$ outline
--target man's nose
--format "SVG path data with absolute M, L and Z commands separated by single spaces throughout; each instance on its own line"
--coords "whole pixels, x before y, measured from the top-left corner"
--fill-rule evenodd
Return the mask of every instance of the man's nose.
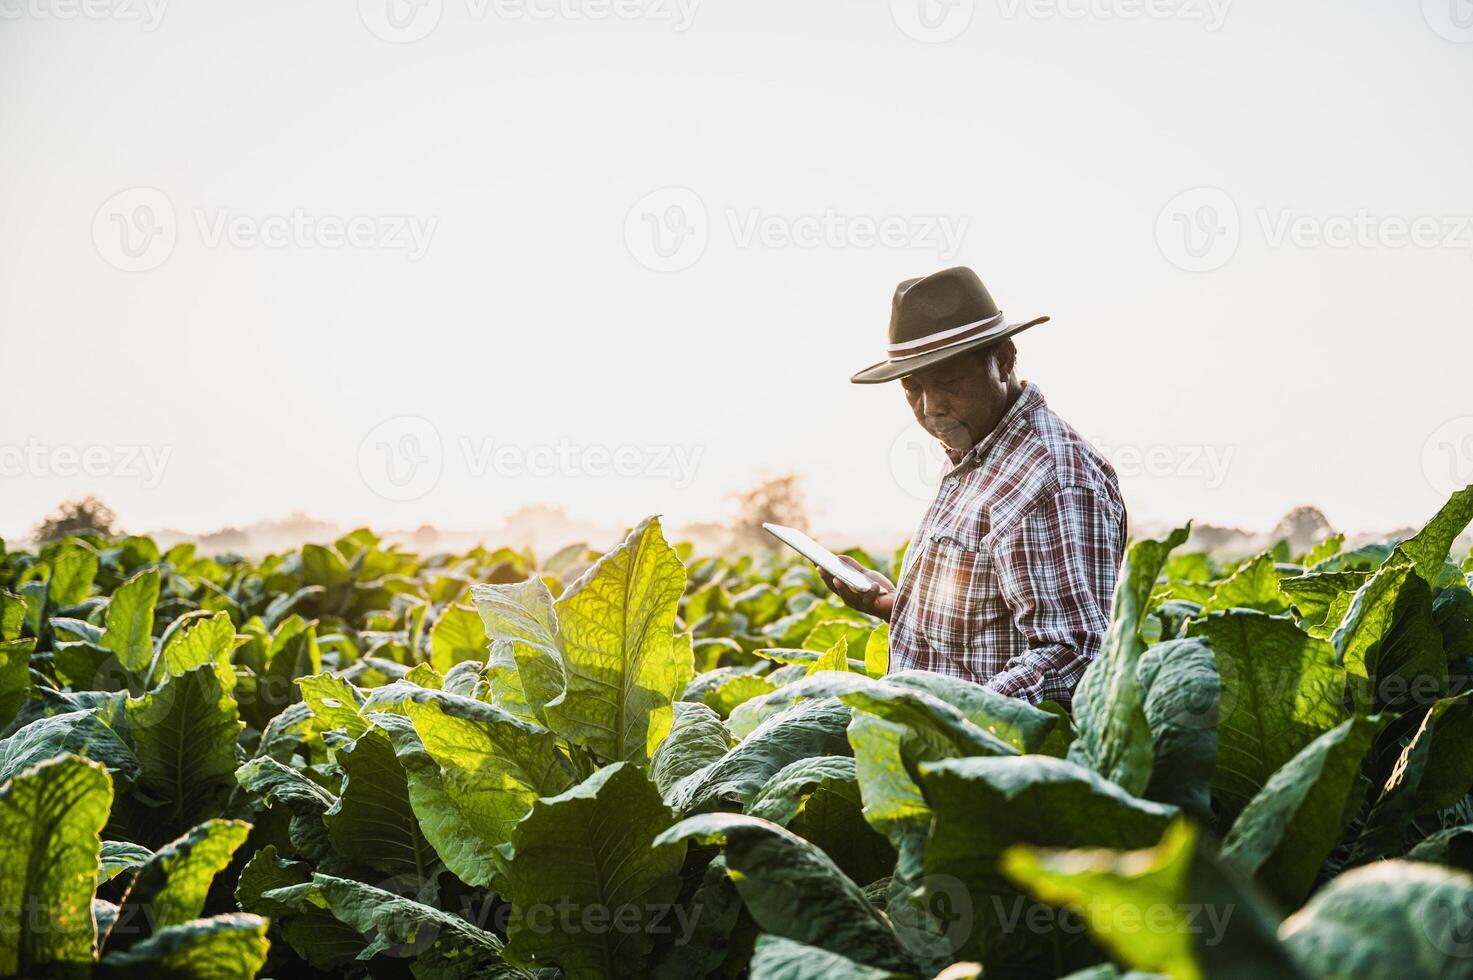
M 947 415 L 947 407 L 943 398 L 938 393 L 923 391 L 922 395 L 923 415 L 927 417 L 942 416 Z

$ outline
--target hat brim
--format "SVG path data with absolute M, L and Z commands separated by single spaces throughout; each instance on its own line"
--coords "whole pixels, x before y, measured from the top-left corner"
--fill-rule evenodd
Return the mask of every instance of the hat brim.
M 1042 316 L 1026 322 L 1008 325 L 1006 330 L 949 347 L 909 357 L 882 361 L 865 368 L 850 377 L 850 382 L 858 384 L 869 384 L 882 383 L 900 378 L 966 352 L 998 344 L 1024 330 L 1049 320 L 1049 316 Z

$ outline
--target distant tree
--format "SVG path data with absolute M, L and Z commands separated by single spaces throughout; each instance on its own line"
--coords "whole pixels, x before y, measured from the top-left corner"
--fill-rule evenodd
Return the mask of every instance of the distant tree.
M 778 545 L 776 540 L 761 527 L 764 522 L 771 522 L 807 530 L 809 519 L 804 492 L 798 475 L 790 473 L 764 479 L 749 489 L 735 493 L 738 503 L 738 515 L 732 530 L 733 547 L 739 550 L 774 548 Z
M 102 502 L 89 495 L 81 499 L 62 503 L 54 513 L 34 527 L 33 536 L 36 543 L 41 544 L 72 535 L 92 533 L 111 538 L 115 533 L 116 514 Z
M 429 524 L 421 524 L 413 534 L 413 542 L 416 548 L 423 550 L 435 547 L 439 540 L 439 531 L 433 526 Z
M 1301 555 L 1333 534 L 1334 530 L 1325 516 L 1319 509 L 1311 506 L 1301 506 L 1292 510 L 1281 519 L 1269 535 L 1269 542 L 1287 541 L 1291 555 Z

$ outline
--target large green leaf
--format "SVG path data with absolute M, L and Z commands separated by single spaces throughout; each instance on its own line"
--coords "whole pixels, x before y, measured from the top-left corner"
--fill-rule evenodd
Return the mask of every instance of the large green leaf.
M 443 790 L 457 808 L 468 831 L 494 846 L 509 840 L 517 823 L 527 815 L 537 797 L 553 795 L 573 785 L 571 767 L 558 748 L 555 734 L 518 720 L 491 705 L 428 690 L 419 699 L 406 702 L 405 709 L 427 753 L 440 766 Z
M 1420 577 L 1431 586 L 1437 584 L 1453 543 L 1473 519 L 1473 485 L 1454 492 L 1437 514 L 1415 535 L 1401 542 L 1396 551 L 1413 562 Z
M 1372 577 L 1370 572 L 1353 571 L 1349 572 L 1317 572 L 1281 579 L 1278 587 L 1288 597 L 1301 621 L 1301 625 L 1310 635 L 1327 640 L 1340 625 L 1356 593 Z
M 0 731 L 12 724 L 31 684 L 29 664 L 35 645 L 35 639 L 12 639 L 0 641 Z
M 1431 587 L 1416 574 L 1414 566 L 1387 564 L 1356 592 L 1345 618 L 1330 640 L 1352 680 L 1351 689 L 1360 710 L 1397 710 L 1426 705 L 1447 693 L 1447 659 L 1439 632 L 1432 618 Z
M 157 690 L 126 702 L 125 713 L 128 730 L 141 765 L 140 788 L 160 804 L 164 831 L 191 826 L 220 813 L 220 791 L 232 784 L 236 767 L 235 748 L 237 735 L 242 728 L 235 702 L 223 687 L 215 666 L 207 664 L 166 680 Z
M 1194 847 L 1196 834 L 1189 823 L 1179 821 L 1170 826 L 1160 842 L 1152 848 L 1134 851 L 1012 848 L 1003 854 L 1002 872 L 1039 899 L 1077 911 L 1100 944 L 1110 951 L 1117 961 L 1139 970 L 1183 980 L 1217 977 L 1253 980 L 1296 980 L 1302 975 L 1273 934 L 1277 919 Z
M 745 809 L 749 815 L 777 823 L 821 848 L 850 879 L 866 885 L 893 873 L 897 855 L 886 839 L 866 822 L 854 758 L 846 756 L 820 756 L 796 761 L 774 775 Z
M 771 717 L 723 756 L 680 780 L 666 794 L 667 801 L 681 811 L 691 813 L 732 803 L 744 803 L 751 799 L 773 775 L 794 761 L 816 755 L 841 755 L 849 752 L 846 730 L 850 716 L 849 708 L 832 699 L 811 699 L 797 704 Z
M 336 757 L 345 774 L 339 796 L 322 818 L 336 851 L 361 865 L 403 879 L 416 889 L 430 878 L 432 870 L 440 866 L 434 851 L 422 833 L 410 801 L 407 773 L 397 758 L 388 734 L 380 728 L 369 729 L 350 745 L 337 748 Z
M 1055 730 L 1060 720 L 1058 715 L 1034 706 L 1020 699 L 1003 695 L 966 680 L 928 671 L 914 670 L 890 674 L 883 679 L 887 684 L 923 691 L 956 708 L 970 722 L 987 733 L 1006 742 L 1021 753 L 1037 752 Z
M 112 729 L 100 719 L 98 708 L 57 714 L 38 719 L 23 727 L 0 743 L 0 782 L 7 780 L 22 770 L 59 755 L 70 753 L 101 763 L 116 777 L 129 781 L 136 779 L 140 769 L 138 760 Z
M 764 931 L 830 951 L 871 966 L 894 970 L 910 970 L 915 966 L 889 922 L 865 897 L 860 887 L 847 877 L 821 849 L 773 823 L 749 815 L 714 813 L 687 818 L 657 838 L 661 844 L 693 840 L 724 845 L 726 860 L 749 912 Z
M 1356 978 L 1360 980 L 1443 980 L 1473 977 L 1473 876 L 1423 863 L 1387 861 L 1345 872 L 1322 889 L 1299 911 L 1283 923 L 1279 935 L 1311 976 Z
M 78 606 L 90 595 L 99 569 L 99 560 L 97 554 L 86 547 L 78 544 L 69 548 L 54 559 L 47 584 L 46 603 L 51 611 L 64 610 Z
M 567 675 L 567 689 L 544 708 L 551 727 L 606 760 L 647 761 L 671 729 L 674 702 L 695 673 L 689 645 L 677 644 L 673 630 L 678 604 L 686 583 L 685 567 L 663 537 L 658 519 L 653 517 L 639 524 L 620 547 L 605 555 L 555 602 Z
M 1075 721 L 1078 733 L 1069 750 L 1069 758 L 1100 773 L 1133 794 L 1143 793 L 1150 781 L 1152 762 L 1152 734 L 1144 708 L 1145 694 L 1138 677 L 1138 662 L 1147 645 L 1141 631 L 1146 619 L 1152 590 L 1170 551 L 1187 540 L 1188 526 L 1173 531 L 1164 541 L 1142 540 L 1132 545 L 1121 568 L 1113 599 L 1112 620 L 1098 656 L 1081 679 L 1074 698 Z
M 112 797 L 111 781 L 102 765 L 73 756 L 61 756 L 20 773 L 0 787 L 0 840 L 4 840 L 7 857 L 0 867 L 0 963 L 0 976 L 87 976 L 93 956 L 95 929 L 91 908 L 101 847 L 99 833 L 107 820 Z
M 227 914 L 167 927 L 124 951 L 108 953 L 101 961 L 95 975 L 100 980 L 246 980 L 255 976 L 264 964 L 269 944 L 266 936 L 267 920 L 255 915 Z
M 307 884 L 289 886 L 265 892 L 263 898 L 300 910 L 323 909 L 369 941 L 357 958 L 366 959 L 382 954 L 394 959 L 412 959 L 415 975 L 434 978 L 517 977 L 526 975 L 507 969 L 502 959 L 502 943 L 493 933 L 480 929 L 459 916 L 358 881 L 316 873 Z
M 524 967 L 558 965 L 569 980 L 642 977 L 652 945 L 650 922 L 676 898 L 685 846 L 656 836 L 672 824 L 672 814 L 643 770 L 626 762 L 603 768 L 565 793 L 538 800 L 516 830 L 507 852 L 506 893 L 513 907 L 505 958 Z
M 1188 814 L 1204 822 L 1211 819 L 1211 780 L 1217 762 L 1220 682 L 1212 649 L 1198 637 L 1164 641 L 1147 649 L 1138 662 L 1138 679 L 1145 693 L 1144 710 L 1152 733 L 1153 759 L 1151 778 L 1142 795 L 1148 799 L 1179 806 Z
M 116 654 L 123 667 L 136 674 L 145 670 L 152 659 L 154 651 L 152 635 L 155 609 L 159 596 L 160 578 L 157 568 L 149 568 L 133 576 L 115 590 L 108 603 L 105 619 L 106 628 L 101 639 L 102 646 Z
M 766 934 L 758 936 L 749 969 L 750 980 L 806 980 L 813 977 L 823 977 L 827 980 L 910 980 L 915 974 L 870 967 L 834 952 L 774 935 Z
M 430 663 L 442 674 L 448 672 L 457 663 L 468 661 L 485 661 L 488 642 L 486 632 L 477 610 L 469 606 L 451 605 L 445 609 L 430 632 Z
M 1308 892 L 1319 869 L 1363 803 L 1370 783 L 1361 775 L 1362 761 L 1386 719 L 1358 715 L 1320 736 L 1271 776 L 1234 822 L 1222 848 L 1222 863 L 1244 877 L 1255 879 L 1286 908 L 1296 907 Z
M 974 923 L 956 936 L 960 944 L 953 952 L 989 965 L 1012 964 L 1018 967 L 1060 956 L 1064 966 L 1085 966 L 1093 955 L 1077 936 L 1053 928 L 1054 917 L 1045 911 L 1038 930 L 1016 930 L 1017 915 L 1033 916 L 1026 899 L 1001 873 L 997 863 L 1004 850 L 1017 844 L 1057 847 L 1143 848 L 1157 843 L 1177 808 L 1134 798 L 1115 783 L 1078 764 L 1043 756 L 944 760 L 920 765 L 922 789 L 935 815 L 925 850 L 925 874 L 922 901 L 933 894 L 951 899 L 951 882 L 959 882 L 969 897 Z
M 682 779 L 721 758 L 731 749 L 733 742 L 730 734 L 715 711 L 703 704 L 679 701 L 674 704 L 674 722 L 670 735 L 655 752 L 651 765 L 651 777 L 662 794 L 667 796 L 673 787 Z
M 18 640 L 26 620 L 26 612 L 27 602 L 22 597 L 0 588 L 0 642 Z
M 1273 614 L 1284 612 L 1288 604 L 1280 591 L 1274 556 L 1270 553 L 1264 553 L 1241 566 L 1229 577 L 1219 582 L 1200 610 L 1202 614 L 1234 608 L 1247 608 Z
M 1324 732 L 1341 723 L 1349 715 L 1342 704 L 1345 676 L 1329 643 L 1308 636 L 1287 619 L 1249 610 L 1232 610 L 1212 614 L 1191 624 L 1188 635 L 1206 639 L 1214 653 L 1220 680 L 1220 702 L 1217 714 L 1218 755 L 1212 790 L 1230 817 L 1251 799 L 1274 773 Z
M 214 665 L 227 689 L 234 685 L 234 675 L 229 658 L 235 644 L 235 630 L 229 615 L 225 611 L 199 616 L 192 614 L 189 619 L 172 624 L 161 645 L 160 660 L 165 676 L 175 677 L 206 664 Z
M 119 914 L 119 923 L 145 927 L 149 933 L 168 926 L 183 925 L 201 914 L 214 877 L 228 865 L 250 830 L 250 824 L 233 820 L 209 820 L 158 850 L 138 871 Z

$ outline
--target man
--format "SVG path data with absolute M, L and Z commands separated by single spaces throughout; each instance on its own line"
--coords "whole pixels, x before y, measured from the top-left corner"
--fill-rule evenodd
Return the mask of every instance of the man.
M 1014 335 L 1049 318 L 1009 325 L 976 274 L 965 267 L 902 282 L 894 294 L 886 360 L 855 373 L 850 381 L 867 385 L 898 379 L 917 422 L 941 442 L 951 465 L 907 550 L 898 587 L 876 571 L 864 570 L 878 588 L 861 594 L 822 572 L 826 585 L 852 607 L 890 621 L 890 670 L 925 669 L 964 678 L 1036 704 L 1049 699 L 1069 707 L 1075 687 L 1102 644 L 1126 534 L 1126 513 L 1112 466 L 1048 407 L 1037 385 L 1017 378 Z

